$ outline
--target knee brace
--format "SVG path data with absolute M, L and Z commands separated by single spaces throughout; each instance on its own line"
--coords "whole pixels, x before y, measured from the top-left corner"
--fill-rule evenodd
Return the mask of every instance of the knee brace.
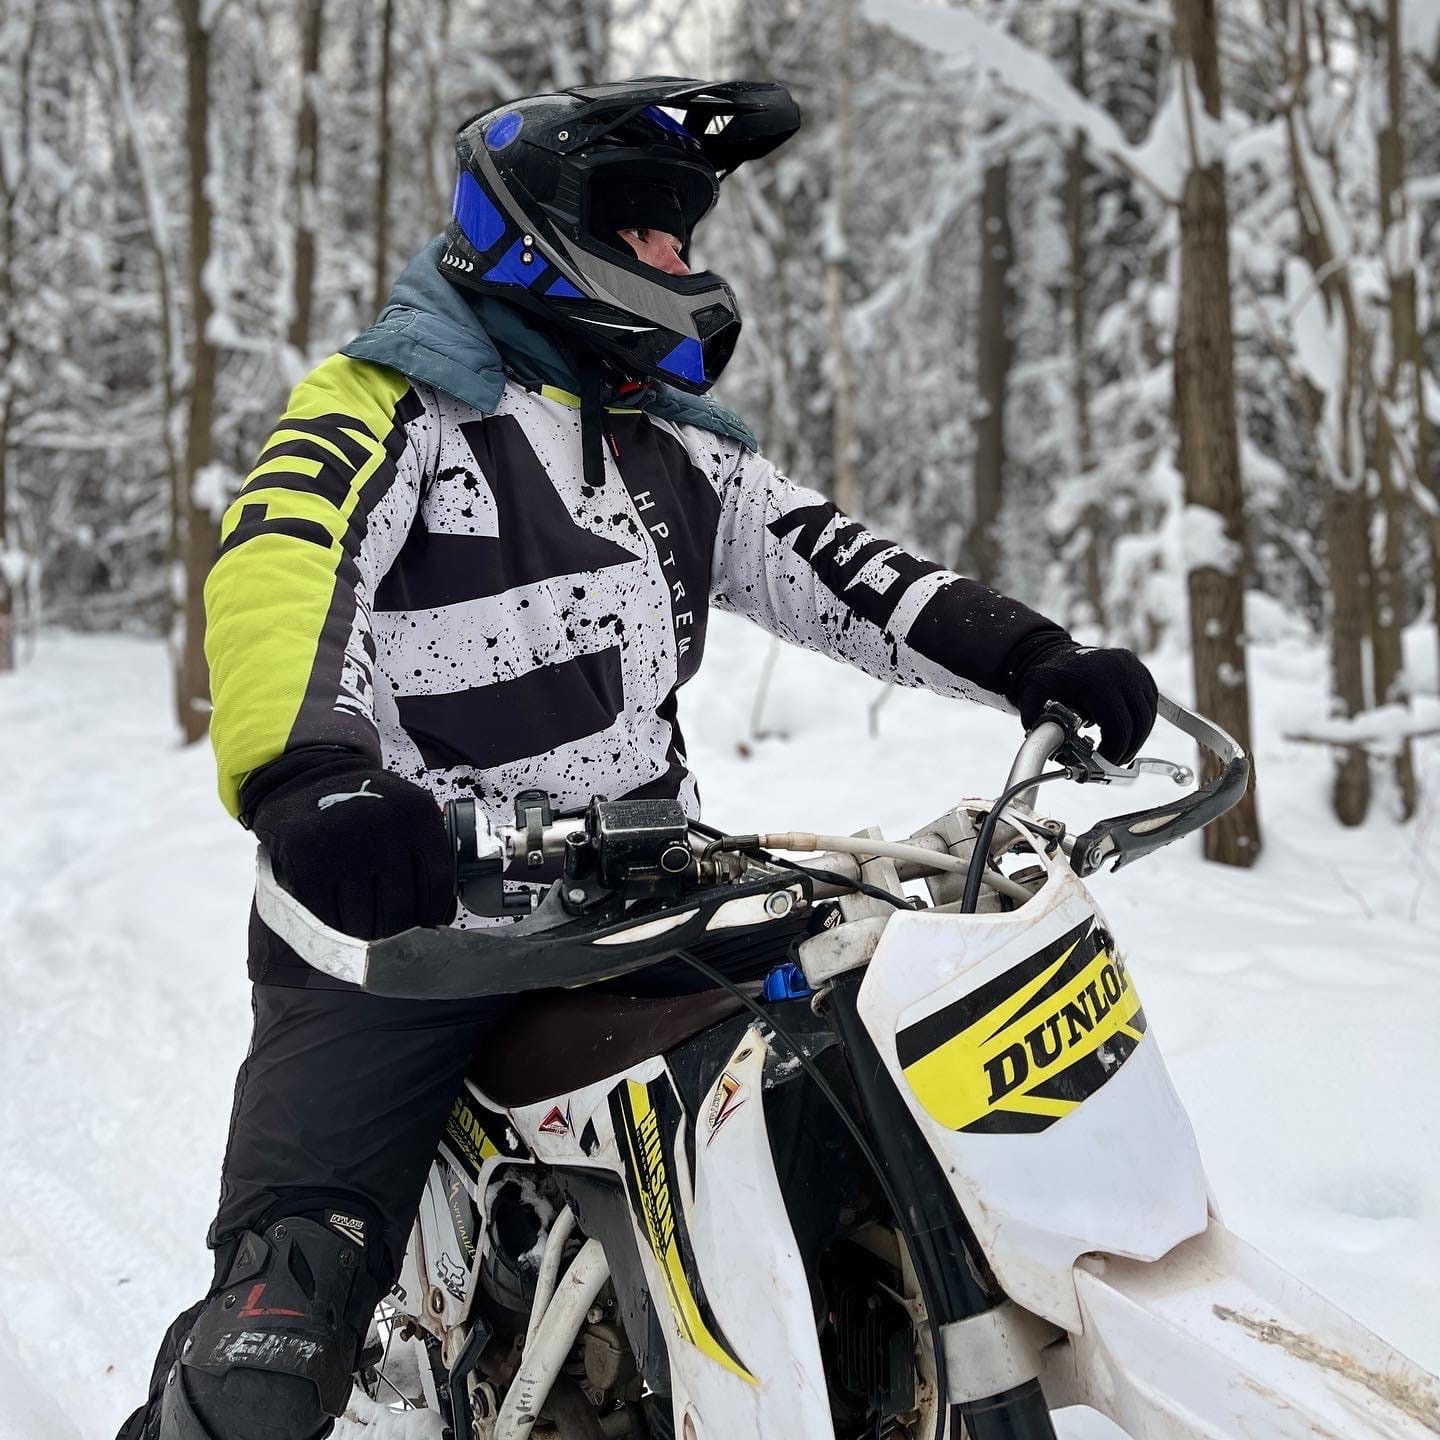
M 290 1217 L 243 1236 L 226 1279 L 205 1304 L 167 1377 L 161 1402 L 159 1440 L 321 1440 L 349 1400 L 356 1347 L 369 1316 L 357 1313 L 368 1299 L 373 1306 L 373 1283 L 365 1272 L 363 1249 L 355 1242 L 308 1218 Z

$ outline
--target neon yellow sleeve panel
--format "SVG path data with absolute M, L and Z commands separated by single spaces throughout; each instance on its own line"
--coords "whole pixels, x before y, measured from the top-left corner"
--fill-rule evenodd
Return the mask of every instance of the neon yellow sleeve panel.
M 298 385 L 247 481 L 222 518 L 219 556 L 206 582 L 206 644 L 213 708 L 210 730 L 222 801 L 232 815 L 238 814 L 240 788 L 250 773 L 294 745 L 331 743 L 379 753 L 368 686 L 347 677 L 346 655 L 357 613 L 369 625 L 370 588 L 391 560 L 368 545 L 371 515 L 395 485 L 407 443 L 404 421 L 420 413 L 420 403 L 404 376 L 386 368 L 337 355 L 325 361 Z M 414 514 L 420 467 L 405 465 L 408 510 L 387 531 L 396 547 Z

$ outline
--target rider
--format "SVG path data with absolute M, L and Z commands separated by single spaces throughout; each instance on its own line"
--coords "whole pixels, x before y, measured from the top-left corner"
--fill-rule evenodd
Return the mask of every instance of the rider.
M 520 790 L 547 791 L 558 809 L 583 805 L 592 794 L 699 799 L 677 722 L 677 692 L 699 666 L 711 602 L 887 680 L 1017 709 L 1028 726 L 1052 697 L 1097 723 L 1108 759 L 1130 758 L 1153 725 L 1157 691 L 1145 666 L 1129 651 L 1082 648 L 1045 616 L 882 539 L 776 472 L 741 421 L 706 396 L 732 354 L 740 324 L 735 295 L 717 274 L 689 270 L 689 243 L 728 173 L 780 145 L 799 127 L 798 107 L 778 84 L 645 80 L 522 99 L 472 119 L 460 130 L 453 220 L 405 269 L 377 323 L 303 379 L 227 516 L 206 595 L 215 747 L 222 801 L 268 848 L 281 881 L 327 924 L 367 939 L 453 920 L 451 860 L 438 801 L 473 796 L 494 821 L 509 822 Z M 239 1076 L 211 1245 L 217 1259 L 212 1291 L 171 1326 L 157 1360 L 149 1400 L 121 1429 L 122 1440 L 299 1440 L 326 1435 L 347 1401 L 353 1364 L 376 1301 L 394 1282 L 426 1172 L 468 1059 L 505 1012 L 502 1001 L 424 1002 L 378 998 L 319 976 L 251 916 L 254 1039 Z

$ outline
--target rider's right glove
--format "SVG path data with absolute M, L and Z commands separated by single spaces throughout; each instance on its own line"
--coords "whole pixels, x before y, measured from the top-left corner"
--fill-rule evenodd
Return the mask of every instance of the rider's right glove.
M 252 774 L 245 788 L 242 805 L 251 828 L 269 853 L 278 881 L 324 923 L 360 939 L 377 939 L 413 927 L 445 924 L 455 914 L 453 859 L 442 814 L 430 792 L 350 751 L 321 750 L 288 755 Z
M 1005 695 L 1018 710 L 1027 731 L 1039 722 L 1044 704 L 1052 699 L 1078 712 L 1083 720 L 1095 724 L 1101 731 L 1100 755 L 1114 764 L 1129 763 L 1150 733 L 1157 715 L 1157 686 L 1147 667 L 1130 651 L 1120 648 L 1093 648 L 1080 646 L 1060 631 L 1035 634 L 1020 642 L 1009 658 Z

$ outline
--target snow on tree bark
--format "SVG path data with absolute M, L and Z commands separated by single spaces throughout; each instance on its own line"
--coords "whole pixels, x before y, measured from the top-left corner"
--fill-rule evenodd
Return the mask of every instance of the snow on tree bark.
M 294 237 L 291 316 L 287 336 L 296 365 L 303 368 L 311 340 L 315 282 L 316 236 L 319 220 L 319 131 L 316 98 L 324 15 L 324 0 L 298 0 L 300 75 L 300 96 L 296 121 L 294 171 Z
M 20 378 L 16 364 L 21 343 L 21 321 L 16 285 L 17 251 L 20 240 L 20 208 L 27 188 L 30 154 L 31 73 L 40 14 L 39 0 L 31 0 L 30 8 L 19 19 L 14 47 L 9 49 L 4 60 L 14 71 L 12 103 L 18 131 L 11 143 L 0 147 L 0 673 L 14 668 L 14 634 L 15 596 L 23 571 L 18 548 L 13 553 L 9 526 L 10 494 L 9 457 L 12 424 L 16 414 Z
M 1388 370 L 1375 414 L 1375 456 L 1382 532 L 1373 551 L 1372 646 L 1376 704 L 1397 703 L 1408 708 L 1409 698 L 1403 659 L 1403 531 L 1406 515 L 1399 473 L 1400 460 L 1390 416 L 1398 416 L 1415 340 L 1415 282 L 1405 186 L 1403 59 L 1401 53 L 1401 0 L 1387 0 L 1384 24 L 1376 26 L 1376 49 L 1384 53 L 1384 123 L 1377 132 L 1380 224 L 1386 267 L 1390 324 Z M 1407 738 L 1400 743 L 1394 759 L 1394 774 L 1402 817 L 1409 820 L 1418 806 L 1412 743 Z
M 208 332 L 214 305 L 208 275 L 211 258 L 212 206 L 210 183 L 210 133 L 211 33 L 205 22 L 202 0 L 178 0 L 186 60 L 186 100 L 185 139 L 187 159 L 189 238 L 187 271 L 192 330 L 192 361 L 185 430 L 184 565 L 183 634 L 178 648 L 177 717 L 184 740 L 192 744 L 208 732 L 209 704 L 208 670 L 204 650 L 205 622 L 203 588 L 218 545 L 218 522 L 196 491 L 196 482 L 213 460 L 217 354 Z
M 382 0 L 379 65 L 375 138 L 377 159 L 373 207 L 374 231 L 374 269 L 371 303 L 372 316 L 378 316 L 386 298 L 391 280 L 389 256 L 390 242 L 390 178 L 392 145 L 391 126 L 391 75 L 392 71 L 394 0 Z
M 985 168 L 979 219 L 980 277 L 975 331 L 977 391 L 974 421 L 975 442 L 973 524 L 970 549 L 975 576 L 985 584 L 995 585 L 999 573 L 998 526 L 1003 497 L 1006 460 L 1005 430 L 1011 351 L 1009 328 L 1011 264 L 1014 245 L 1009 216 L 1009 163 L 1003 160 Z
M 854 450 L 853 385 L 846 321 L 845 281 L 848 258 L 847 233 L 851 154 L 851 26 L 854 0 L 838 0 L 836 94 L 830 194 L 824 248 L 825 254 L 827 311 L 834 378 L 832 409 L 835 502 L 844 513 L 856 512 L 859 501 Z
M 1205 506 L 1223 516 L 1227 539 L 1242 548 L 1245 536 L 1234 387 L 1227 201 L 1223 158 L 1205 163 L 1195 139 L 1201 132 L 1199 109 L 1218 120 L 1221 108 L 1214 0 L 1174 0 L 1175 83 L 1181 90 L 1191 144 L 1191 163 L 1180 201 L 1180 297 L 1174 352 L 1174 377 L 1179 459 L 1188 504 Z M 1244 568 L 1226 570 L 1210 564 L 1190 569 L 1188 579 L 1191 642 L 1198 708 L 1231 733 L 1248 752 L 1252 748 L 1248 684 L 1243 630 Z M 1242 802 L 1203 832 L 1206 857 L 1232 866 L 1250 866 L 1258 859 L 1261 844 L 1253 781 Z M 1207 780 L 1215 767 L 1207 760 Z
M 1069 290 L 1072 380 L 1071 387 L 1074 415 L 1076 464 L 1081 475 L 1090 475 L 1096 468 L 1090 398 L 1087 284 L 1088 263 L 1086 185 L 1088 167 L 1084 132 L 1076 129 L 1067 148 L 1064 199 L 1069 257 Z M 1103 634 L 1106 628 L 1102 548 L 1105 540 L 1101 505 L 1093 500 L 1082 509 L 1084 591 L 1091 623 Z M 1070 21 L 1071 82 L 1079 96 L 1089 99 L 1085 17 L 1078 8 Z
M 1369 351 L 1348 269 L 1341 261 L 1353 251 L 1347 224 L 1330 188 L 1334 154 L 1323 157 L 1312 135 L 1308 14 L 1305 4 L 1296 3 L 1290 11 L 1292 25 L 1287 41 L 1291 88 L 1284 115 L 1300 220 L 1300 251 L 1323 295 L 1326 310 L 1340 317 L 1340 352 L 1326 374 L 1312 364 L 1309 381 L 1321 390 L 1311 408 L 1326 469 L 1323 486 L 1326 563 L 1330 586 L 1329 613 L 1332 714 L 1349 719 L 1367 708 L 1366 642 L 1370 631 L 1369 503 L 1365 488 L 1364 388 L 1369 382 Z M 1338 750 L 1331 804 L 1342 825 L 1362 824 L 1370 802 L 1369 764 L 1363 744 Z

